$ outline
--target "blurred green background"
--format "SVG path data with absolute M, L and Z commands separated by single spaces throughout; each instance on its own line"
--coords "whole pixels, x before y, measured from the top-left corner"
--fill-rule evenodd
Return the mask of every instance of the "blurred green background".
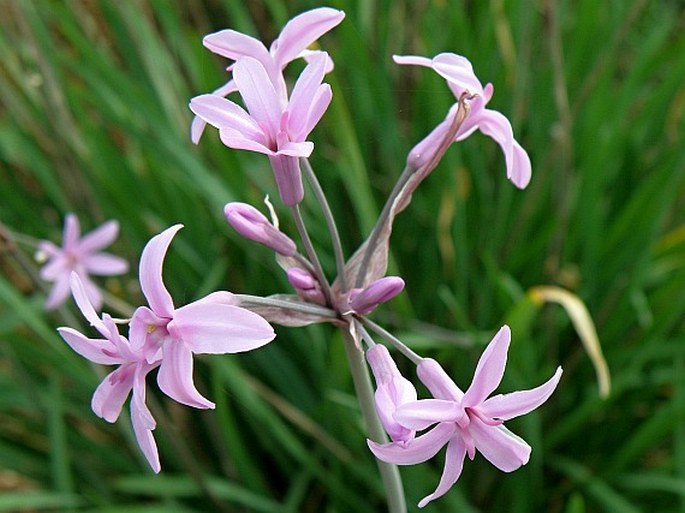
M 346 20 L 319 42 L 335 59 L 332 105 L 312 137 L 317 147 L 311 160 L 337 216 L 348 256 L 365 237 L 403 165 L 408 149 L 442 119 L 454 99 L 442 80 L 428 70 L 393 65 L 392 53 L 428 55 L 449 51 L 468 56 L 481 80 L 496 85 L 491 107 L 507 115 L 533 162 L 533 180 L 524 192 L 507 182 L 500 147 L 479 133 L 452 148 L 398 219 L 392 240 L 393 270 L 407 280 L 406 292 L 373 316 L 423 355 L 437 357 L 461 386 L 467 386 L 481 349 L 504 321 L 512 325 L 513 343 L 502 391 L 537 386 L 560 364 L 566 369 L 557 393 L 537 412 L 507 424 L 533 446 L 531 463 L 512 474 L 502 474 L 477 455 L 451 492 L 425 509 L 437 512 L 685 512 L 685 5 L 677 0 L 482 1 L 338 0 L 327 4 L 346 10 Z M 339 333 L 326 326 L 278 330 L 277 341 L 251 354 L 197 359 L 196 383 L 217 405 L 216 411 L 195 411 L 166 400 L 149 381 L 163 471 L 154 477 L 140 455 L 125 416 L 112 426 L 90 411 L 90 397 L 103 373 L 72 352 L 57 335 L 55 327 L 82 323 L 72 303 L 51 315 L 42 312 L 46 286 L 35 279 L 38 266 L 26 237 L 60 241 L 64 214 L 76 212 L 85 231 L 112 217 L 121 221 L 121 235 L 111 250 L 132 261 L 127 276 L 100 281 L 114 297 L 139 305 L 136 260 L 149 237 L 175 222 L 185 223 L 166 260 L 165 280 L 179 306 L 218 288 L 263 295 L 290 290 L 270 251 L 241 240 L 223 221 L 222 204 L 235 199 L 259 205 L 266 192 L 277 197 L 266 157 L 226 149 L 210 129 L 197 148 L 190 143 L 188 99 L 224 83 L 226 62 L 201 46 L 202 35 L 230 26 L 270 42 L 290 16 L 321 4 L 307 1 L 155 0 L 0 1 L 0 223 L 18 237 L 0 242 L 0 511 L 201 512 L 383 512 L 383 490 L 364 436 Z M 594 370 L 566 313 L 560 306 L 537 304 L 529 291 L 536 285 L 557 285 L 580 297 L 592 314 L 613 380 L 610 398 L 599 399 Z M 410 509 L 436 486 L 442 467 L 441 455 L 427 464 L 402 469 Z M 303 209 L 326 268 L 333 273 L 333 259 L 318 208 L 309 201 Z M 283 229 L 295 233 L 287 211 L 277 204 Z M 404 375 L 415 379 L 412 367 L 401 360 Z M 302 65 L 294 64 L 288 74 L 293 79 Z

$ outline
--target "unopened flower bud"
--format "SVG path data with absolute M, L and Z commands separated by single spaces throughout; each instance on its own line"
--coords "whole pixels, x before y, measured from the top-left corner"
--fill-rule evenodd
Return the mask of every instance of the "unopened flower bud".
M 356 313 L 362 315 L 368 314 L 372 311 L 380 304 L 388 301 L 400 293 L 403 289 L 405 284 L 402 278 L 393 276 L 382 278 L 373 282 L 366 289 L 352 289 L 349 294 L 349 307 Z
M 417 400 L 417 392 L 413 385 L 401 375 L 394 361 L 385 346 L 378 344 L 366 351 L 366 358 L 374 375 L 377 387 L 375 394 L 375 403 L 377 412 L 384 428 L 394 442 L 401 443 L 411 440 L 415 436 L 415 431 L 405 428 L 394 419 L 395 412 L 400 405 Z
M 325 298 L 319 283 L 309 272 L 300 268 L 294 267 L 287 270 L 287 278 L 289 282 L 296 290 L 300 296 L 309 301 L 321 304 L 325 304 Z
M 296 245 L 289 237 L 273 226 L 265 216 L 255 208 L 248 204 L 237 202 L 227 204 L 224 208 L 224 212 L 227 220 L 232 227 L 241 235 L 246 238 L 259 243 L 284 256 L 293 256 L 296 252 Z

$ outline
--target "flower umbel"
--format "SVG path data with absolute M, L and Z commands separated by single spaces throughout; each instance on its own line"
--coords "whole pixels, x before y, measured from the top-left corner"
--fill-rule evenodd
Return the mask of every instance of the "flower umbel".
M 461 473 L 465 456 L 473 459 L 477 450 L 496 467 L 505 472 L 511 472 L 528 462 L 531 449 L 528 444 L 505 427 L 502 422 L 530 412 L 545 402 L 556 388 L 562 373 L 560 366 L 548 381 L 534 389 L 488 397 L 500 383 L 504 373 L 510 339 L 509 326 L 503 326 L 486 348 L 477 365 L 471 386 L 464 392 L 453 382 L 438 363 L 432 359 L 424 359 L 417 367 L 417 374 L 433 395 L 434 399 L 424 399 L 399 405 L 394 416 L 395 421 L 407 429 L 420 431 L 435 425 L 431 430 L 403 444 L 394 443 L 380 444 L 369 440 L 368 444 L 372 452 L 383 461 L 403 465 L 421 463 L 433 457 L 446 444 L 447 449 L 443 474 L 436 490 L 419 502 L 420 507 L 445 494 L 458 479 Z
M 50 241 L 41 241 L 38 247 L 37 258 L 47 261 L 40 271 L 41 278 L 49 282 L 54 282 L 45 304 L 45 308 L 49 310 L 55 309 L 69 297 L 70 291 L 70 277 L 72 272 L 77 272 L 88 297 L 97 311 L 102 307 L 102 293 L 90 278 L 90 274 L 108 276 L 122 274 L 128 271 L 128 264 L 123 258 L 99 251 L 110 244 L 116 239 L 119 228 L 118 221 L 110 220 L 81 238 L 79 221 L 74 214 L 67 214 L 64 227 L 62 247 L 58 247 Z

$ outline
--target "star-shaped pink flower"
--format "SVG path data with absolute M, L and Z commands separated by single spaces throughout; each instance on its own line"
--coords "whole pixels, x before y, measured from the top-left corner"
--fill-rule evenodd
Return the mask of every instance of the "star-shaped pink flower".
M 462 56 L 450 53 L 442 53 L 431 59 L 419 56 L 393 56 L 397 64 L 419 65 L 431 68 L 446 80 L 449 87 L 458 100 L 463 94 L 476 95 L 469 103 L 470 112 L 455 136 L 455 141 L 463 140 L 477 130 L 494 139 L 501 147 L 505 157 L 508 178 L 518 187 L 522 189 L 527 186 L 531 178 L 531 163 L 527 153 L 514 138 L 511 124 L 505 116 L 497 111 L 485 108 L 492 96 L 494 89 L 493 84 L 487 84 L 484 88 L 476 76 L 469 60 Z M 449 130 L 457 111 L 456 104 L 450 111 L 445 120 L 411 150 L 409 159 L 418 167 L 430 161 L 436 150 L 442 143 Z
M 38 258 L 47 260 L 40 272 L 41 279 L 54 283 L 45 304 L 46 309 L 51 310 L 56 308 L 63 303 L 70 295 L 70 276 L 72 272 L 76 272 L 80 278 L 87 295 L 96 310 L 100 310 L 102 306 L 102 295 L 99 289 L 91 280 L 89 275 L 99 275 L 108 276 L 122 274 L 128 271 L 128 264 L 123 258 L 99 251 L 109 245 L 116 239 L 119 228 L 118 221 L 110 220 L 81 238 L 79 221 L 74 214 L 67 214 L 63 234 L 62 248 L 48 241 L 41 241 L 38 248 Z
M 464 392 L 454 383 L 435 360 L 425 358 L 417 367 L 417 374 L 435 398 L 399 404 L 393 417 L 397 423 L 407 429 L 420 431 L 435 426 L 424 434 L 402 443 L 379 444 L 368 440 L 371 451 L 383 461 L 401 465 L 417 464 L 432 458 L 443 446 L 447 445 L 444 469 L 441 479 L 435 491 L 419 502 L 420 507 L 445 494 L 458 479 L 461 473 L 466 454 L 473 460 L 476 450 L 503 472 L 511 472 L 528 462 L 531 449 L 527 443 L 503 426 L 505 421 L 530 412 L 545 402 L 556 388 L 562 373 L 560 366 L 548 381 L 534 389 L 489 397 L 500 383 L 504 373 L 511 334 L 508 326 L 503 326 L 495 336 L 480 358 L 470 387 Z

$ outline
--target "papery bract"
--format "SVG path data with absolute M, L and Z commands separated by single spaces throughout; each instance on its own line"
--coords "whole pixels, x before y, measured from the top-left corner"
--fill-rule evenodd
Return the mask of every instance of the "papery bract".
M 236 61 L 244 57 L 250 57 L 259 61 L 264 68 L 277 94 L 284 99 L 288 97 L 282 72 L 289 63 L 300 57 L 309 60 L 323 52 L 315 50 L 307 50 L 317 39 L 340 23 L 345 17 L 344 11 L 323 7 L 301 13 L 286 24 L 280 34 L 273 42 L 268 50 L 261 41 L 242 33 L 229 29 L 210 34 L 203 39 L 203 44 L 211 51 L 226 58 Z M 205 127 L 205 121 L 197 116 L 193 121 L 191 129 L 191 138 L 196 144 L 199 140 Z M 225 96 L 238 90 L 235 80 L 230 81 L 212 93 L 219 96 Z M 325 53 L 325 73 L 330 72 L 333 68 L 333 61 Z
M 108 276 L 122 274 L 128 271 L 128 263 L 120 257 L 98 251 L 109 245 L 117 238 L 119 226 L 117 221 L 113 220 L 107 222 L 82 237 L 80 235 L 80 224 L 75 214 L 66 214 L 62 244 L 61 248 L 48 241 L 40 241 L 38 248 L 38 257 L 48 260 L 40 271 L 41 278 L 49 282 L 53 282 L 53 286 L 46 301 L 45 308 L 51 310 L 58 307 L 70 296 L 70 274 L 75 271 L 79 276 L 89 299 L 98 311 L 102 306 L 102 295 L 99 289 L 90 279 L 89 275 L 99 275 Z
M 487 398 L 499 384 L 503 376 L 510 339 L 510 329 L 504 325 L 487 347 L 479 360 L 471 385 L 465 393 L 454 383 L 435 360 L 425 358 L 417 367 L 417 374 L 435 398 L 406 403 L 397 408 L 394 418 L 402 427 L 419 431 L 435 425 L 435 427 L 404 444 L 379 444 L 368 440 L 369 447 L 378 458 L 387 462 L 403 465 L 420 463 L 431 458 L 447 443 L 447 449 L 444 470 L 439 484 L 435 491 L 420 501 L 420 507 L 445 494 L 458 479 L 462 469 L 465 456 L 473 459 L 477 450 L 499 469 L 505 472 L 510 472 L 527 463 L 531 449 L 527 443 L 504 427 L 503 422 L 534 410 L 548 399 L 558 384 L 562 371 L 560 366 L 548 381 L 536 388 Z
M 132 392 L 132 397 L 130 405 L 131 418 L 137 442 L 151 467 L 156 473 L 161 469 L 157 447 L 152 432 L 156 427 L 156 423 L 145 403 L 146 387 L 145 379 L 147 374 L 160 364 L 159 360 L 147 361 L 145 347 L 134 348 L 125 337 L 120 334 L 112 318 L 106 313 L 99 318 L 77 273 L 73 272 L 70 278 L 72 292 L 78 306 L 86 319 L 105 338 L 101 339 L 92 339 L 71 328 L 63 327 L 58 329 L 59 333 L 72 349 L 89 360 L 102 365 L 118 365 L 119 367 L 105 377 L 94 393 L 91 404 L 93 411 L 100 417 L 112 423 L 118 419 L 124 402 Z
M 442 53 L 431 59 L 418 56 L 393 56 L 396 63 L 430 67 L 443 77 L 458 100 L 463 94 L 476 95 L 470 103 L 470 112 L 455 136 L 455 140 L 463 140 L 477 129 L 495 140 L 501 147 L 505 157 L 508 178 L 519 188 L 525 188 L 531 179 L 531 164 L 527 153 L 514 138 L 511 125 L 507 118 L 499 112 L 485 108 L 494 91 L 492 84 L 482 85 L 474 73 L 471 63 L 465 57 L 450 53 Z M 418 167 L 430 161 L 433 154 L 446 135 L 457 109 L 452 108 L 445 120 L 441 123 L 423 140 L 410 151 L 409 162 Z
M 175 225 L 152 238 L 143 250 L 140 263 L 140 282 L 143 293 L 148 301 L 149 307 L 141 306 L 135 312 L 132 319 L 130 336 L 133 346 L 144 351 L 149 362 L 161 359 L 158 381 L 161 390 L 171 398 L 183 404 L 200 408 L 213 408 L 214 404 L 199 394 L 193 382 L 193 353 L 220 354 L 244 352 L 263 346 L 275 337 L 273 329 L 261 316 L 235 305 L 237 302 L 229 292 L 217 292 L 177 309 L 162 279 L 163 261 L 170 242 L 182 225 Z

